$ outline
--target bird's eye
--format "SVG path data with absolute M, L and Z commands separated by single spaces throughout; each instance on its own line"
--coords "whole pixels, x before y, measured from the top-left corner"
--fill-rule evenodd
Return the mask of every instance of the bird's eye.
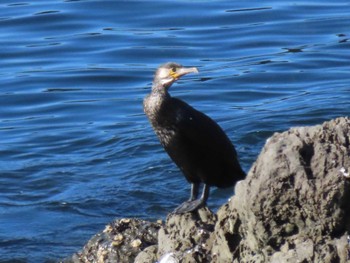
M 172 72 L 176 72 L 177 68 L 176 67 L 172 67 L 171 70 Z

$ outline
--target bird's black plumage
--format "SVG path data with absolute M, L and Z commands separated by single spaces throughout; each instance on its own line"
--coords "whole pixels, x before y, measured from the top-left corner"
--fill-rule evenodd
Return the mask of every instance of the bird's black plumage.
M 234 147 L 229 139 L 217 123 L 207 116 L 181 100 L 171 97 L 167 89 L 179 78 L 184 75 L 193 72 L 198 72 L 196 68 L 185 68 L 178 64 L 174 63 L 166 63 L 158 68 L 155 75 L 151 93 L 144 99 L 144 110 L 150 121 L 161 143 L 168 154 L 171 158 L 181 170 L 187 179 L 192 185 L 191 198 L 174 211 L 180 213 L 192 211 L 205 204 L 209 194 L 209 186 L 216 186 L 222 188 L 233 186 L 239 180 L 241 180 L 246 176 L 238 161 L 237 154 Z M 197 200 L 199 185 L 204 183 L 204 189 L 201 198 Z

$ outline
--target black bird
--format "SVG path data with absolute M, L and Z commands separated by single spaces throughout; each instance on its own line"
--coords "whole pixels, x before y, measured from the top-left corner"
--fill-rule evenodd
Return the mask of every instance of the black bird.
M 219 125 L 206 115 L 198 111 L 186 103 L 179 99 L 171 97 L 168 91 L 169 87 L 182 76 L 191 73 L 199 73 L 196 67 L 186 68 L 176 63 L 171 62 L 160 66 L 157 70 L 155 74 L 152 87 L 152 91 L 144 100 L 144 110 L 150 122 L 162 145 L 170 157 L 180 169 L 188 181 L 192 184 L 190 199 L 179 206 L 174 212 L 179 214 L 193 211 L 205 205 L 209 195 L 210 186 L 216 186 L 220 188 L 232 187 L 238 181 L 244 179 L 245 173 L 240 166 L 235 149 L 231 142 Z M 204 184 L 202 196 L 198 199 L 200 184 Z

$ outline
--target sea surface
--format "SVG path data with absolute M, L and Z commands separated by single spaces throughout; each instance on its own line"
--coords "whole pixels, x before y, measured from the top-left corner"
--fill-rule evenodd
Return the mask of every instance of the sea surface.
M 166 215 L 189 196 L 190 186 L 161 147 L 143 112 L 142 100 L 150 91 L 154 70 L 164 62 L 173 61 L 189 66 L 197 66 L 200 73 L 186 76 L 173 85 L 170 92 L 213 118 L 221 125 L 235 145 L 243 167 L 248 171 L 269 136 L 296 126 L 315 125 L 339 116 L 348 116 L 350 111 L 350 4 L 349 0 L 327 1 L 200 1 L 179 1 L 55 0 L 45 1 L 1 0 L 0 6 L 0 262 L 50 262 L 67 257 L 82 247 L 90 237 L 115 218 L 134 217 L 150 220 L 164 219 Z M 212 189 L 209 205 L 214 211 L 228 200 L 234 191 Z

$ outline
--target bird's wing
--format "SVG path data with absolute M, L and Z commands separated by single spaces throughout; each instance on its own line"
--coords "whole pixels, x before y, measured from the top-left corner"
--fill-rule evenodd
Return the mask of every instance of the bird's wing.
M 209 151 L 214 154 L 222 155 L 222 158 L 227 159 L 236 158 L 236 152 L 231 142 L 225 133 L 218 124 L 209 117 L 201 112 L 195 109 L 181 100 L 172 97 L 172 104 L 176 113 L 176 124 L 179 134 L 188 141 L 200 149 L 204 151 Z

